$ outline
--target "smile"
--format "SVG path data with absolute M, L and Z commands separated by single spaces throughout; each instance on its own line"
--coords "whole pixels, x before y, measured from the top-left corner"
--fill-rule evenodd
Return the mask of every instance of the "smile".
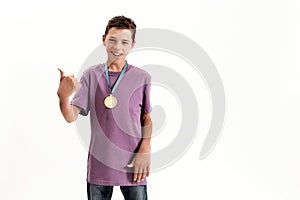
M 122 56 L 123 54 L 122 53 L 110 52 L 115 56 Z

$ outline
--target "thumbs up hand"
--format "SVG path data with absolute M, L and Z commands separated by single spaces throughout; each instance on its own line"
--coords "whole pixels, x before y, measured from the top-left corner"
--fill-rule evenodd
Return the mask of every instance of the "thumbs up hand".
M 75 90 L 78 85 L 77 82 L 77 80 L 73 74 L 66 76 L 65 75 L 64 71 L 59 68 L 58 69 L 60 72 L 60 82 L 59 87 L 57 93 L 58 97 L 64 99 L 62 98 L 67 98 L 72 95 L 72 94 Z

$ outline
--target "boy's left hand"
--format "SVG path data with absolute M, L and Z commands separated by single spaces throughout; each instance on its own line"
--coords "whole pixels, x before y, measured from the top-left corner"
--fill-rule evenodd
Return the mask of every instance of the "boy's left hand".
M 139 182 L 144 180 L 145 178 L 149 176 L 150 172 L 150 151 L 140 149 L 138 153 L 137 153 L 132 161 L 127 167 L 133 167 L 134 169 L 134 176 L 133 178 L 135 182 Z

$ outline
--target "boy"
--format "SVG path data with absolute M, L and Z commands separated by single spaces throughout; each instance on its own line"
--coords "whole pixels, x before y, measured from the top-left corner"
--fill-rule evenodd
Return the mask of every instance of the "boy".
M 106 63 L 93 66 L 87 69 L 82 76 L 78 87 L 74 75 L 65 76 L 63 71 L 59 69 L 61 74 L 60 83 L 57 93 L 59 97 L 61 111 L 66 121 L 70 123 L 77 119 L 78 114 L 86 116 L 90 112 L 91 134 L 91 140 L 89 145 L 87 179 L 87 191 L 89 200 L 94 200 L 111 199 L 113 190 L 113 186 L 120 186 L 123 195 L 126 200 L 143 200 L 147 199 L 147 194 L 146 177 L 149 176 L 150 166 L 150 153 L 151 147 L 150 143 L 152 131 L 152 123 L 150 115 L 151 108 L 150 101 L 150 87 L 151 77 L 147 72 L 131 65 L 125 59 L 129 52 L 134 47 L 135 41 L 136 25 L 131 19 L 123 16 L 116 16 L 109 21 L 102 39 L 107 53 L 107 59 Z M 71 102 L 69 102 L 69 98 L 75 90 L 76 86 L 76 91 Z

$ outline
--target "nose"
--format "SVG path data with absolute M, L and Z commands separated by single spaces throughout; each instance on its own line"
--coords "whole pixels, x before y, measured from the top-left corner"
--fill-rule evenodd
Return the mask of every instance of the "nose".
M 122 46 L 121 42 L 116 42 L 114 47 L 116 50 L 120 50 L 121 48 L 121 44 Z

